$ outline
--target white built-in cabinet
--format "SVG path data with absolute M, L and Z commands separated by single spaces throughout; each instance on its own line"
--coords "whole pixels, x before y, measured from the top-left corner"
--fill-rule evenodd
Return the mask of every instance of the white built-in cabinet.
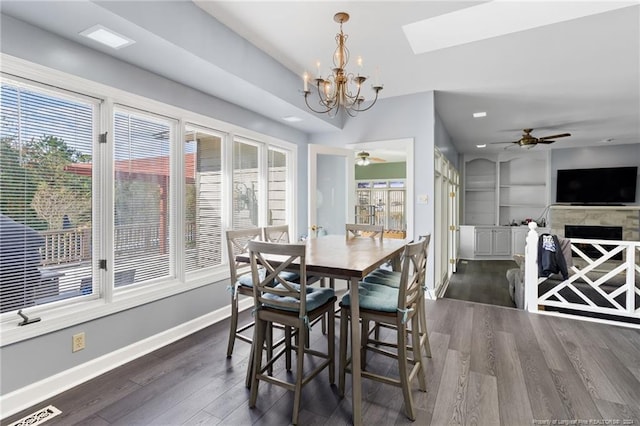
M 549 151 L 532 152 L 529 150 L 517 149 L 498 154 L 483 156 L 464 156 L 464 198 L 463 205 L 465 225 L 490 225 L 494 226 L 509 225 L 514 221 L 519 224 L 526 219 L 538 219 L 542 216 L 549 201 Z
M 539 220 L 543 215 L 549 203 L 549 151 L 533 151 L 516 148 L 498 154 L 478 155 L 465 155 L 463 165 L 463 177 L 464 191 L 463 210 L 464 226 L 460 226 L 460 259 L 510 259 L 513 254 L 523 254 L 528 227 L 523 225 L 519 226 L 509 226 L 514 222 L 520 224 L 527 219 Z

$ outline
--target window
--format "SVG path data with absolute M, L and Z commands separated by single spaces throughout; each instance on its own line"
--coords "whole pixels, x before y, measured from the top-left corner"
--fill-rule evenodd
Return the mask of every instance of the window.
M 287 152 L 269 146 L 268 153 L 268 197 L 267 201 L 268 205 L 268 225 L 281 225 L 288 224 L 287 208 L 288 204 L 287 183 L 288 170 L 287 167 Z
M 91 241 L 92 217 L 92 175 L 91 168 L 98 102 L 59 92 L 55 94 L 11 81 L 3 81 L 1 101 L 0 156 L 0 266 L 0 311 L 5 312 L 80 296 L 81 277 L 91 271 L 92 260 Z
M 74 325 L 80 312 L 83 319 L 101 316 L 219 280 L 228 274 L 223 238 L 224 229 L 287 223 L 293 215 L 291 158 L 295 158 L 295 146 L 157 102 L 101 86 L 103 92 L 91 97 L 57 87 L 88 87 L 85 82 L 66 75 L 63 83 L 55 79 L 56 87 L 34 82 L 47 70 L 34 64 L 34 71 L 3 62 L 3 70 L 30 77 L 28 81 L 3 74 L 0 103 L 0 310 L 4 343 L 12 343 L 28 337 L 27 327 L 17 327 L 16 311 L 20 309 L 43 317 L 43 333 Z M 229 136 L 240 130 L 247 138 Z
M 185 244 L 184 249 L 187 272 L 222 264 L 223 242 L 222 210 L 223 206 L 222 189 L 222 153 L 223 139 L 222 135 L 210 130 L 204 130 L 192 127 L 187 127 L 185 135 L 184 152 L 185 165 L 184 169 L 185 179 Z
M 259 202 L 260 198 L 259 185 L 259 146 L 254 142 L 239 140 L 233 141 L 233 210 L 232 221 L 233 229 L 245 229 L 260 226 L 259 217 Z

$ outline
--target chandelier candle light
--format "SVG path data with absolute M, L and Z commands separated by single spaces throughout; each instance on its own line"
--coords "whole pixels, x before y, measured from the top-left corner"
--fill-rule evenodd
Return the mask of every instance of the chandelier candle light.
M 371 104 L 363 109 L 365 99 L 361 92 L 361 87 L 368 77 L 347 72 L 346 67 L 349 60 L 349 51 L 346 46 L 347 35 L 342 32 L 342 24 L 350 19 L 346 12 L 335 13 L 334 21 L 340 24 L 340 33 L 336 34 L 337 47 L 334 54 L 332 74 L 324 78 L 320 74 L 320 63 L 317 64 L 318 72 L 315 83 L 321 109 L 314 109 L 309 103 L 309 96 L 311 92 L 309 88 L 309 74 L 305 72 L 303 78 L 305 103 L 310 110 L 317 113 L 327 113 L 332 117 L 336 116 L 342 107 L 351 117 L 356 116 L 358 112 L 367 111 L 376 103 L 379 93 L 384 87 L 376 81 L 372 86 L 375 96 Z M 360 68 L 362 67 L 362 58 L 359 57 L 357 61 Z

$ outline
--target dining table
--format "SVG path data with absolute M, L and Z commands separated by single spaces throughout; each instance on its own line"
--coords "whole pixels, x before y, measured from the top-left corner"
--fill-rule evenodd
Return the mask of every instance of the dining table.
M 304 241 L 306 246 L 305 259 L 307 275 L 346 280 L 348 283 L 351 300 L 351 314 L 353 318 L 359 318 L 359 300 L 358 283 L 367 275 L 386 262 L 391 262 L 393 269 L 398 270 L 400 261 L 400 256 L 407 242 L 405 239 L 354 238 L 347 239 L 344 235 L 326 235 Z M 359 350 L 352 350 L 352 407 L 353 425 L 362 425 L 362 407 L 361 362 Z M 351 321 L 351 348 L 361 348 L 361 339 L 359 321 Z M 236 260 L 243 262 L 250 262 L 248 253 L 237 255 Z

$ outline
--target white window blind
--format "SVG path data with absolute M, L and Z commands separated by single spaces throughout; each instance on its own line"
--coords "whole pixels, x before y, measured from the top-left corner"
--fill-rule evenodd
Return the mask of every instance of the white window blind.
M 259 171 L 259 148 L 257 144 L 239 140 L 235 140 L 233 144 L 233 213 L 232 220 L 234 229 L 245 229 L 260 226 L 259 216 L 259 202 L 260 198 L 259 187 L 260 178 Z
M 163 118 L 116 108 L 114 115 L 114 283 L 115 289 L 157 278 L 166 277 L 171 274 L 170 241 L 170 199 L 172 121 Z
M 185 166 L 185 179 L 184 183 L 186 211 L 185 222 L 185 268 L 187 272 L 222 264 L 223 243 L 222 226 L 222 150 L 223 136 L 215 132 L 195 128 L 187 127 L 185 134 L 184 150 Z
M 288 213 L 287 208 L 288 204 L 287 181 L 288 174 L 287 165 L 288 151 L 279 150 L 269 146 L 268 153 L 268 225 L 283 225 L 288 224 Z
M 92 149 L 96 134 L 97 101 L 89 101 L 59 90 L 47 90 L 7 80 L 2 82 L 0 141 L 0 311 L 6 312 L 81 296 L 81 281 L 84 276 L 92 276 Z

